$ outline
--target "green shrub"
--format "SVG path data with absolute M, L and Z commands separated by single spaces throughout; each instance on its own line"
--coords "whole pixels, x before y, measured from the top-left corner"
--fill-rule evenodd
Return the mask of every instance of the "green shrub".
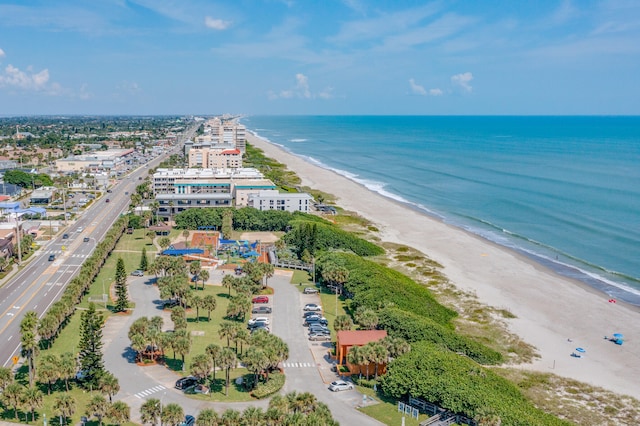
M 280 390 L 284 386 L 285 380 L 285 375 L 281 373 L 271 373 L 269 376 L 269 380 L 265 383 L 259 383 L 252 392 L 252 396 L 258 399 L 265 398 L 272 395 Z
M 284 240 L 289 244 L 295 247 L 299 257 L 306 250 L 313 254 L 330 250 L 348 250 L 360 256 L 372 256 L 384 254 L 384 249 L 368 241 L 358 237 L 354 234 L 343 230 L 332 224 L 327 222 L 309 221 L 304 217 L 299 220 L 291 221 L 290 225 L 293 229 L 285 235 Z
M 324 265 L 333 264 L 344 267 L 349 270 L 348 281 L 344 284 L 345 289 L 352 297 L 352 306 L 354 310 L 362 306 L 372 309 L 377 310 L 385 306 L 393 306 L 433 320 L 441 325 L 448 325 L 451 319 L 457 316 L 456 312 L 439 304 L 432 295 L 429 290 L 401 273 L 355 255 L 347 253 L 332 252 L 319 257 L 316 261 L 316 266 L 321 277 Z
M 421 342 L 412 345 L 411 351 L 394 360 L 388 365 L 387 374 L 380 379 L 381 389 L 387 395 L 396 399 L 406 398 L 410 395 L 436 404 L 442 407 L 471 418 L 484 411 L 489 410 L 497 414 L 504 425 L 523 426 L 542 426 L 569 425 L 570 423 L 547 414 L 536 408 L 531 404 L 514 384 L 467 358 L 448 351 L 444 351 L 436 344 Z
M 379 326 L 387 331 L 390 335 L 403 338 L 409 342 L 425 341 L 440 345 L 451 351 L 465 355 L 479 363 L 489 365 L 502 363 L 503 359 L 502 354 L 466 337 L 458 334 L 453 330 L 435 322 L 428 318 L 422 317 L 411 312 L 401 310 L 397 308 L 388 308 L 379 312 Z

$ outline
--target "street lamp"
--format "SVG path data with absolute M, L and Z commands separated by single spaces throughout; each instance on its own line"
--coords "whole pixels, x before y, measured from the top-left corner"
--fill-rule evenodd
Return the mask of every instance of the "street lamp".
M 165 391 L 160 399 L 160 426 L 162 426 L 162 410 L 163 404 L 162 406 L 163 399 L 166 394 L 166 392 Z

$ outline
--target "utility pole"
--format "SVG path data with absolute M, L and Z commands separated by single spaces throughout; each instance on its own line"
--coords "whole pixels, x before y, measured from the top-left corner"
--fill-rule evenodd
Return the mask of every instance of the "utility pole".
M 21 262 L 21 239 L 19 221 L 19 219 L 17 215 L 17 213 L 15 217 L 16 223 L 16 236 L 17 240 L 18 256 L 18 264 L 22 263 Z

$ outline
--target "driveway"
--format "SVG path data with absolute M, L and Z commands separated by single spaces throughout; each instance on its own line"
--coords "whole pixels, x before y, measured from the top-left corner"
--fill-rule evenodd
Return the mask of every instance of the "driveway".
M 131 315 L 115 315 L 109 318 L 103 330 L 104 353 L 105 367 L 118 378 L 121 389 L 114 399 L 125 401 L 131 408 L 132 421 L 140 422 L 140 406 L 149 398 L 161 399 L 163 405 L 176 403 L 183 407 L 185 413 L 195 415 L 204 408 L 213 408 L 220 413 L 229 407 L 241 411 L 250 406 L 258 406 L 266 409 L 269 400 L 235 403 L 208 402 L 189 398 L 174 388 L 175 381 L 182 376 L 160 365 L 141 367 L 134 363 L 135 354 L 129 347 L 128 331 L 132 323 L 139 317 L 163 316 L 166 329 L 171 329 L 170 312 L 162 310 L 158 289 L 153 283 L 153 277 L 129 277 L 129 297 L 136 304 Z M 333 393 L 327 389 L 328 383 L 322 380 L 331 364 L 321 357 L 315 357 L 311 349 L 321 347 L 320 354 L 327 353 L 320 342 L 309 342 L 306 335 L 306 328 L 302 326 L 302 307 L 316 296 L 302 295 L 290 282 L 291 272 L 277 270 L 268 283 L 275 291 L 272 300 L 272 332 L 282 338 L 289 346 L 289 359 L 282 364 L 287 375 L 283 392 L 310 392 L 329 407 L 334 418 L 342 424 L 377 425 L 381 423 L 357 411 L 355 407 L 362 404 L 362 395 L 355 390 Z

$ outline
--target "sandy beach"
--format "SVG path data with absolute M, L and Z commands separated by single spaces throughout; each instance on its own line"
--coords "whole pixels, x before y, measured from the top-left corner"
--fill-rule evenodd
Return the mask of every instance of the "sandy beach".
M 510 330 L 537 348 L 541 358 L 524 367 L 568 377 L 620 393 L 640 398 L 640 327 L 640 313 L 637 308 L 618 303 L 609 303 L 607 296 L 578 283 L 562 277 L 518 254 L 433 218 L 378 194 L 336 173 L 316 166 L 248 133 L 248 142 L 263 150 L 266 155 L 284 163 L 301 178 L 303 184 L 335 195 L 341 207 L 356 212 L 376 224 L 384 241 L 399 243 L 414 247 L 444 266 L 443 272 L 453 284 L 463 290 L 475 293 L 482 303 L 499 308 L 506 308 L 517 317 L 508 321 Z M 624 346 L 617 345 L 603 338 L 617 332 L 625 335 Z M 578 346 L 586 350 L 585 357 L 577 358 L 570 356 Z

